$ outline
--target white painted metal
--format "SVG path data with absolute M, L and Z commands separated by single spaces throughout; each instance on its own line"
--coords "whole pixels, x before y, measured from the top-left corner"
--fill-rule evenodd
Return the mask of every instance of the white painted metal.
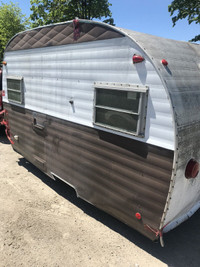
M 184 214 L 178 218 L 172 221 L 163 228 L 163 233 L 166 233 L 173 229 L 192 216 L 200 207 L 200 201 L 198 201 L 191 210 L 190 210 L 185 214 Z
M 3 85 L 6 90 L 6 77 L 22 75 L 24 79 L 25 93 L 25 108 L 60 118 L 91 127 L 93 127 L 93 110 L 94 88 L 94 82 L 109 82 L 122 83 L 145 86 L 149 87 L 148 105 L 147 112 L 145 136 L 144 138 L 129 136 L 128 137 L 172 150 L 174 149 L 174 137 L 173 118 L 168 97 L 160 78 L 155 68 L 142 49 L 128 37 L 121 38 L 62 46 L 24 50 L 6 53 L 4 58 L 7 62 L 7 66 L 4 70 Z M 135 54 L 140 54 L 145 57 L 145 61 L 139 64 L 133 64 L 132 57 Z M 4 101 L 8 103 L 7 94 L 7 89 Z M 69 103 L 70 99 L 74 102 L 73 106 Z M 120 135 L 127 136 L 127 134 L 121 133 L 116 133 Z

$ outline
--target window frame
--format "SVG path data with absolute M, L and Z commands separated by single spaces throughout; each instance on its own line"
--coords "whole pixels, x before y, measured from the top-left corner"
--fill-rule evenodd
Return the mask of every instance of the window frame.
M 148 86 L 144 86 L 132 84 L 118 83 L 111 83 L 95 82 L 94 85 L 94 93 L 93 114 L 93 125 L 97 128 L 111 130 L 115 132 L 119 132 L 139 137 L 144 137 L 145 132 L 146 120 L 147 105 L 148 99 L 148 92 L 149 88 Z M 100 105 L 100 106 L 96 104 L 97 102 L 97 91 L 98 89 L 109 90 L 117 90 L 121 91 L 130 92 L 140 93 L 140 97 L 139 101 L 138 110 L 137 112 L 133 112 L 129 110 L 110 107 Z M 109 110 L 138 116 L 136 131 L 131 131 L 119 128 L 105 124 L 97 122 L 96 121 L 96 110 L 97 108 L 101 108 L 105 110 Z
M 22 105 L 24 102 L 24 97 L 23 82 L 23 77 L 21 76 L 8 76 L 6 77 L 7 87 L 7 94 L 8 100 L 9 102 Z M 8 80 L 17 81 L 21 82 L 20 83 L 20 90 L 13 89 L 8 87 Z M 12 92 L 20 93 L 20 101 L 14 100 L 9 98 L 9 91 Z

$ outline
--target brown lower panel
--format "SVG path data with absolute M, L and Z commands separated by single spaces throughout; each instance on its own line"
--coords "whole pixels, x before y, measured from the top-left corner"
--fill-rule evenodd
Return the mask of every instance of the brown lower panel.
M 168 192 L 171 175 L 173 159 L 173 151 L 168 150 L 94 129 L 52 117 L 9 105 L 4 103 L 4 107 L 8 110 L 9 121 L 12 135 L 19 135 L 19 141 L 14 143 L 14 148 L 44 172 L 51 176 L 54 174 L 73 186 L 76 190 L 78 196 L 107 212 L 152 239 L 155 239 L 155 235 L 145 229 L 144 226 L 146 224 L 158 230 L 165 205 Z M 137 220 L 135 216 L 136 211 L 142 214 L 142 220 Z

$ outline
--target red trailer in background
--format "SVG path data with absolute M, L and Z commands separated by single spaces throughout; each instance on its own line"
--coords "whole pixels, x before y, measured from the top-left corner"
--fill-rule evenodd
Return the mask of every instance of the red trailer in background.
M 2 70 L 0 67 L 0 112 L 3 108 L 2 103 Z
M 7 118 L 7 111 L 3 109 L 3 103 L 2 98 L 4 94 L 2 83 L 2 70 L 0 66 L 0 135 L 6 133 L 7 137 L 11 144 L 15 144 L 14 143 L 11 138 L 10 134 L 10 130 L 9 125 Z
M 0 66 L 0 134 L 3 133 L 4 133 L 3 118 L 4 117 L 3 112 L 3 108 L 2 93 L 2 70 Z

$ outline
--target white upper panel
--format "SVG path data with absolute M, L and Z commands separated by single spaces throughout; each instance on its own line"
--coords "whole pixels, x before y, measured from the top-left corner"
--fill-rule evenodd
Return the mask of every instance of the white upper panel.
M 3 87 L 6 94 L 3 100 L 7 103 L 6 76 L 23 76 L 24 80 L 25 100 L 25 108 L 91 127 L 93 127 L 94 82 L 128 83 L 136 85 L 144 85 L 149 87 L 149 91 L 147 113 L 145 136 L 144 138 L 129 136 L 127 137 L 131 138 L 169 149 L 174 150 L 174 138 L 173 117 L 168 96 L 156 71 L 152 64 L 141 49 L 127 37 L 122 37 L 108 40 L 98 41 L 68 45 L 22 50 L 10 52 L 6 52 L 4 59 L 7 63 L 3 75 Z M 131 58 L 135 54 L 139 54 L 145 57 L 145 61 L 134 65 Z M 74 101 L 74 107 L 69 103 L 70 99 Z

